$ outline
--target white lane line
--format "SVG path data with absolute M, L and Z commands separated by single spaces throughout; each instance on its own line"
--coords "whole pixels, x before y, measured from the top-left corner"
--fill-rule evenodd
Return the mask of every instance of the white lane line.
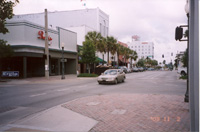
M 80 85 L 82 86 L 78 86 L 78 88 L 87 87 L 89 86 L 87 85 Z
M 70 89 L 57 89 L 59 90 L 54 90 L 59 92 L 63 91 L 66 91 Z
M 43 93 L 39 94 L 31 95 L 28 97 L 35 97 L 45 95 L 47 93 Z

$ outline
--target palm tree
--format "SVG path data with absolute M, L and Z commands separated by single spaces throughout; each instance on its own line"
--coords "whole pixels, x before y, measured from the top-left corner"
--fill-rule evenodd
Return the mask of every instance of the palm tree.
M 130 50 L 129 48 L 125 47 L 124 48 L 124 53 L 125 63 L 126 65 L 126 60 L 129 58 Z
M 119 56 L 122 55 L 123 52 L 122 51 L 123 46 L 118 43 L 116 45 L 116 49 L 118 61 L 117 62 L 119 67 Z
M 104 65 L 104 54 L 106 51 L 106 39 L 103 37 L 102 36 L 100 40 L 98 44 L 97 42 L 97 52 L 98 50 L 101 54 L 102 52 L 103 63 Z
M 132 58 L 135 62 L 136 61 L 138 57 L 137 52 L 133 50 L 133 52 L 130 56 L 131 60 L 131 68 L 132 66 Z
M 114 63 L 115 61 L 115 57 L 114 56 L 116 52 L 117 52 L 117 45 L 118 44 L 114 43 L 112 44 L 111 45 L 111 50 L 110 51 L 112 55 L 112 57 L 114 57 Z
M 87 40 L 91 41 L 94 45 L 97 51 L 97 46 L 100 41 L 101 37 L 102 38 L 100 33 L 99 33 L 95 31 L 91 31 L 93 32 L 88 32 L 86 36 L 85 37 L 86 42 Z
M 113 45 L 114 44 L 118 43 L 117 42 L 117 41 L 114 37 L 110 36 L 107 36 L 106 40 L 106 44 L 107 58 L 107 62 L 109 66 L 109 51 L 110 53 L 112 50 L 112 54 L 114 52 L 113 48 L 114 50 Z
M 122 62 L 123 60 L 123 65 L 124 65 L 126 61 L 125 62 L 126 56 L 126 47 L 122 46 L 121 47 L 120 52 L 123 57 L 122 60 L 123 58 Z

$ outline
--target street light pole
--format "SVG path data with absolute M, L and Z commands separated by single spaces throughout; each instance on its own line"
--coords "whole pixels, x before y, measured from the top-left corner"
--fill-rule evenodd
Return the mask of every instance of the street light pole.
M 65 79 L 64 72 L 64 44 L 63 42 L 61 46 L 62 48 L 62 75 L 61 79 Z
M 188 22 L 188 31 L 187 38 L 188 36 L 187 47 L 187 51 L 188 49 L 187 54 L 187 87 L 184 100 L 185 102 L 189 102 L 189 5 L 188 0 L 186 0 L 185 11 L 187 16 Z
M 45 56 L 46 54 L 45 63 L 45 76 L 48 80 L 49 78 L 49 56 L 48 41 L 48 24 L 47 13 L 47 9 L 45 9 Z

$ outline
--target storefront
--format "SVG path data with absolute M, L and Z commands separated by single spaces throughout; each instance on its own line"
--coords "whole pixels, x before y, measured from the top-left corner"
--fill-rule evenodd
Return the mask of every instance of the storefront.
M 14 55 L 10 58 L 4 58 L 0 60 L 0 71 L 3 77 L 16 77 L 21 78 L 34 77 L 38 77 L 45 76 L 45 60 L 44 47 L 45 43 L 44 38 L 44 27 L 25 21 L 16 22 L 11 21 L 6 24 L 9 31 L 6 35 L 0 34 L 0 38 L 6 40 L 10 44 L 14 51 Z M 65 74 L 76 74 L 77 68 L 77 34 L 71 31 L 59 27 L 58 26 L 56 30 L 52 29 L 48 29 L 49 38 L 48 36 L 49 44 L 49 75 L 60 75 L 62 67 L 61 63 L 62 51 L 60 43 L 64 43 L 64 58 L 68 61 L 64 62 L 65 70 Z

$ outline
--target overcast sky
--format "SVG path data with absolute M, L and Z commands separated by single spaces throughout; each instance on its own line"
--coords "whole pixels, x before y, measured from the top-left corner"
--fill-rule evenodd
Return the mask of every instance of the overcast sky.
M 175 41 L 175 30 L 176 26 L 183 25 L 187 25 L 187 19 L 186 14 L 184 8 L 187 0 L 81 0 L 23 0 L 19 0 L 20 2 L 14 9 L 14 14 L 22 14 L 37 13 L 44 12 L 45 7 L 49 11 L 58 11 L 73 10 L 89 8 L 96 8 L 98 7 L 107 14 L 109 15 L 110 23 L 110 34 L 116 38 L 120 41 L 125 42 L 131 42 L 131 36 L 136 35 L 140 36 L 140 41 L 145 41 L 154 42 L 155 50 L 155 59 L 161 62 L 165 59 L 167 62 L 173 61 L 176 53 L 181 51 L 185 51 L 187 46 L 186 42 Z M 163 53 L 166 58 L 161 58 Z M 86 6 L 83 6 L 85 2 Z M 170 54 L 173 53 L 173 56 Z

